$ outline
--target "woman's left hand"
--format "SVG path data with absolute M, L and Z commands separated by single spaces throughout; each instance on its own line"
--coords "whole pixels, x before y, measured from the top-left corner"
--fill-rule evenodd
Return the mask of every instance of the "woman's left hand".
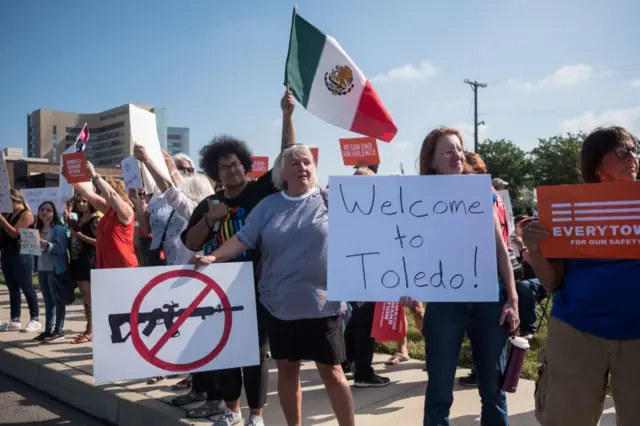
M 196 268 L 204 267 L 216 262 L 216 257 L 212 255 L 204 256 L 206 255 L 195 255 L 190 259 L 189 264 L 195 265 Z
M 86 169 L 89 175 L 92 179 L 95 177 L 96 173 L 94 167 L 91 162 L 87 161 L 86 164 Z
M 504 304 L 500 321 L 500 325 L 504 325 L 506 320 L 508 323 L 510 333 L 511 332 L 515 332 L 519 326 L 520 322 L 517 302 L 510 299 Z

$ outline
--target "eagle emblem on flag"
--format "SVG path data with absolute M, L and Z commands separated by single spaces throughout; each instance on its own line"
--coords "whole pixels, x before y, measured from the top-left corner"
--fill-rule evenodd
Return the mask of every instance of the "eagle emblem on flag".
M 354 88 L 353 79 L 353 71 L 349 66 L 343 65 L 338 65 L 331 71 L 325 73 L 324 79 L 326 87 L 332 94 L 340 96 L 348 94 Z

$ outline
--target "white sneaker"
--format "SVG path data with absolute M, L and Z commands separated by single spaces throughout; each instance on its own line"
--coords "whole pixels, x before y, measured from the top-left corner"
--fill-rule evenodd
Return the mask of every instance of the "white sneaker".
M 41 323 L 40 322 L 32 319 L 22 331 L 26 333 L 31 332 L 35 332 L 41 329 L 42 327 Z
M 264 419 L 260 416 L 255 415 L 251 415 L 251 417 L 245 422 L 245 426 L 265 426 Z
M 0 331 L 8 331 L 17 330 L 21 329 L 21 323 L 19 322 L 12 321 L 8 321 L 1 324 L 0 325 Z
M 235 426 L 241 424 L 243 421 L 241 414 L 236 413 L 226 408 L 225 412 L 210 426 Z

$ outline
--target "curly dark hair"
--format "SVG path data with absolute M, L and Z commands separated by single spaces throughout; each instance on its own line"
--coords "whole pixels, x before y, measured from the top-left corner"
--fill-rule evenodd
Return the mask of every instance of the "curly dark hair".
M 208 177 L 215 181 L 219 181 L 219 175 L 218 160 L 222 157 L 226 157 L 231 155 L 235 155 L 243 166 L 246 173 L 251 172 L 252 162 L 252 154 L 251 150 L 246 142 L 229 135 L 221 135 L 213 138 L 211 142 L 203 147 L 200 151 L 200 167 Z

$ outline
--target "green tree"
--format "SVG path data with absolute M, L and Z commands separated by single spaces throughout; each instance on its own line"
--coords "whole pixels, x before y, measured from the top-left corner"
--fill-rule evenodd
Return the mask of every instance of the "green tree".
M 569 133 L 565 135 L 554 136 L 546 139 L 539 139 L 538 145 L 531 152 L 531 173 L 532 181 L 535 186 L 542 185 L 575 184 L 580 182 L 580 177 L 578 169 L 578 164 L 581 148 L 585 135 L 581 133 L 577 134 Z
M 530 163 L 524 150 L 511 141 L 503 139 L 497 140 L 492 140 L 488 139 L 478 145 L 478 153 L 483 159 L 492 178 L 498 177 L 508 182 L 510 194 L 513 201 L 517 200 L 520 196 L 520 191 L 528 182 L 530 171 Z

